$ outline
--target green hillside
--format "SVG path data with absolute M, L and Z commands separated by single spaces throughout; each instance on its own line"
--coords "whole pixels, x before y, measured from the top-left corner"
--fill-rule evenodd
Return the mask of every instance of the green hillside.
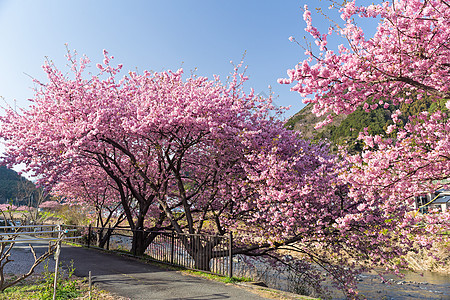
M 445 101 L 436 102 L 429 99 L 424 98 L 418 102 L 417 100 L 410 104 L 403 104 L 399 106 L 392 105 L 387 109 L 380 107 L 370 112 L 366 112 L 360 107 L 354 112 L 346 116 L 337 116 L 332 123 L 319 129 L 314 129 L 315 125 L 326 117 L 317 118 L 312 112 L 312 103 L 308 105 L 288 120 L 285 125 L 289 129 L 301 131 L 303 136 L 315 140 L 321 140 L 326 139 L 331 142 L 333 151 L 337 149 L 337 145 L 347 145 L 350 153 L 354 153 L 362 151 L 362 143 L 357 138 L 360 132 L 367 127 L 370 134 L 384 134 L 387 126 L 393 123 L 390 117 L 393 111 L 399 109 L 402 113 L 400 118 L 402 122 L 401 126 L 409 121 L 409 116 L 416 115 L 423 111 L 433 112 L 439 109 L 446 111 L 445 105 Z
M 12 202 L 16 205 L 27 205 L 31 195 L 36 192 L 36 188 L 34 184 L 14 171 L 3 166 L 0 166 L 0 203 Z

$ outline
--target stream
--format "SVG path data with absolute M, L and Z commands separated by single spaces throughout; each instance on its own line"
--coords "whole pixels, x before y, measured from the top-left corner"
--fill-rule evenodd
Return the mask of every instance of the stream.
M 358 287 L 361 295 L 363 295 L 368 299 L 402 300 L 423 299 L 450 299 L 450 276 L 431 272 L 423 272 L 422 277 L 420 273 L 406 272 L 405 277 L 401 278 L 394 275 L 384 276 L 385 281 L 383 282 L 379 275 L 372 273 L 361 274 L 358 278 Z M 338 291 L 333 291 L 334 299 L 345 299 L 344 295 Z
M 376 272 L 360 274 L 357 279 L 358 290 L 363 299 L 403 300 L 426 299 L 441 299 L 450 300 L 450 275 L 446 275 L 432 272 L 424 272 L 418 273 L 410 271 L 402 273 L 406 276 L 402 278 L 392 275 L 385 275 L 383 280 Z M 236 276 L 245 276 L 252 277 L 262 282 L 269 287 L 290 292 L 299 292 L 303 294 L 314 297 L 320 297 L 320 295 L 312 294 L 308 295 L 308 291 L 301 292 L 302 287 L 289 279 L 289 274 L 284 273 L 280 273 L 264 263 L 255 260 L 250 263 L 253 266 L 249 268 L 249 264 L 242 269 L 243 263 L 238 261 L 234 263 L 236 270 Z M 346 299 L 344 294 L 339 290 L 331 286 L 330 281 L 323 284 L 329 289 L 332 299 L 342 300 Z

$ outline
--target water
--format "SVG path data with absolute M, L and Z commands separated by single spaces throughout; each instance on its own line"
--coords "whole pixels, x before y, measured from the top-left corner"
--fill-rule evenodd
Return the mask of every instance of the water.
M 426 299 L 443 299 L 450 300 L 450 276 L 431 272 L 423 272 L 422 274 L 411 272 L 404 273 L 405 277 L 401 278 L 394 275 L 387 275 L 382 278 L 374 272 L 372 273 L 363 273 L 357 277 L 357 282 L 358 290 L 363 299 L 403 300 Z M 343 293 L 335 288 L 331 288 L 332 299 L 342 300 L 346 299 Z
M 435 299 L 450 300 L 450 275 L 446 275 L 430 272 L 414 273 L 416 272 L 405 272 L 403 279 L 393 275 L 386 275 L 383 280 L 376 272 L 371 273 L 363 273 L 357 277 L 358 290 L 363 299 L 403 300 L 424 299 Z M 242 261 L 236 268 L 237 273 L 242 272 L 241 276 L 253 277 L 257 280 L 264 282 L 269 287 L 291 292 L 295 292 L 295 288 L 305 289 L 307 296 L 308 294 L 307 288 L 300 286 L 295 286 L 286 274 L 281 274 L 262 261 L 252 260 L 252 268 L 242 269 Z M 344 294 L 340 291 L 331 287 L 331 282 L 325 282 L 325 286 L 329 288 L 332 299 L 342 300 L 346 299 Z M 321 295 L 310 294 L 310 296 L 318 297 Z
M 361 274 L 358 278 L 358 287 L 360 294 L 364 295 L 367 299 L 404 300 L 423 299 L 450 299 L 450 276 L 431 272 L 423 272 L 422 274 L 413 272 L 404 273 L 405 277 L 401 278 L 393 275 L 385 276 L 383 281 L 378 274 L 370 273 Z M 336 297 L 333 299 L 345 299 L 342 294 L 338 297 L 335 293 Z

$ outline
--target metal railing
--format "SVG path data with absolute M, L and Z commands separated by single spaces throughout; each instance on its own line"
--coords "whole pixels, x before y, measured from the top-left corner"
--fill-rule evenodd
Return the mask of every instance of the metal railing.
M 64 230 L 60 228 L 60 225 L 20 225 L 18 226 L 0 226 L 0 243 L 20 243 L 42 241 L 55 241 L 60 239 L 64 240 L 71 239 L 78 239 L 82 236 L 76 236 L 72 234 L 69 238 L 69 232 L 75 232 L 75 230 L 65 229 Z M 26 236 L 26 238 L 19 238 L 22 236 Z M 29 239 L 28 236 L 33 236 Z
M 34 256 L 35 261 L 29 272 L 33 272 L 34 267 L 41 263 L 41 259 L 46 257 L 54 252 L 55 254 L 55 271 L 53 287 L 53 295 L 52 299 L 56 300 L 57 283 L 59 263 L 59 259 L 61 248 L 61 241 L 69 239 L 77 239 L 82 237 L 73 235 L 70 237 L 66 236 L 71 232 L 75 232 L 77 230 L 69 229 L 62 229 L 60 225 L 13 225 L 9 226 L 0 226 L 0 244 L 9 244 L 8 249 L 4 254 L 4 245 L 2 245 L 2 260 L 8 257 L 11 250 L 16 243 L 23 243 L 49 241 L 49 250 L 37 259 L 37 257 L 32 246 L 30 245 L 31 250 Z M 51 241 L 55 242 L 53 249 L 50 245 Z M 7 259 L 2 265 L 6 264 L 8 261 Z M 20 238 L 24 236 L 26 238 Z M 2 274 L 3 276 L 3 269 Z
M 135 248 L 132 247 L 133 239 L 133 235 L 139 232 L 152 235 L 152 240 L 145 249 L 144 253 L 148 259 L 193 270 L 198 270 L 224 276 L 233 277 L 233 256 L 232 252 L 233 244 L 233 238 L 231 233 L 228 235 L 214 235 L 196 234 L 178 233 L 174 231 L 151 231 L 135 230 L 120 228 L 105 228 L 89 226 L 82 226 L 64 225 L 64 228 L 71 229 L 73 233 L 82 237 L 75 242 L 88 247 L 99 248 L 114 251 L 125 252 L 131 255 L 136 256 Z
M 231 261 L 232 257 L 231 248 L 232 250 L 232 235 L 224 236 L 219 235 L 181 234 L 173 232 L 159 232 L 153 241 L 147 248 L 146 253 L 156 260 L 174 265 L 182 266 L 189 269 L 207 271 L 216 274 L 232 277 L 233 273 Z

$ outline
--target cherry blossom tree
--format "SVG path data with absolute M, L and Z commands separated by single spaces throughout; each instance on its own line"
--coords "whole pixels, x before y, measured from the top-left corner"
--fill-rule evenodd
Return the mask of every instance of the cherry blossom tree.
M 95 212 L 94 219 L 97 232 L 97 246 L 103 248 L 110 237 L 113 230 L 123 222 L 126 218 L 124 211 L 121 205 L 121 199 L 114 182 L 107 176 L 103 170 L 92 165 L 81 167 L 73 168 L 69 176 L 61 178 L 59 182 L 53 187 L 51 192 L 54 196 L 61 197 L 64 201 L 70 205 L 91 207 Z M 129 207 L 134 207 L 131 203 Z M 134 214 L 139 219 L 135 211 Z
M 387 1 L 367 6 L 357 6 L 355 1 L 348 2 L 341 9 L 341 17 L 345 23 L 337 28 L 331 28 L 327 33 L 321 34 L 312 24 L 311 13 L 305 5 L 303 17 L 307 25 L 305 29 L 312 37 L 319 48 L 318 54 L 308 47 L 304 53 L 309 57 L 300 63 L 293 69 L 288 71 L 289 78 L 278 80 L 282 84 L 297 83 L 291 89 L 300 93 L 303 97 L 314 94 L 314 98 L 306 99 L 305 103 L 314 103 L 314 113 L 324 115 L 330 112 L 337 114 L 347 114 L 353 112 L 358 106 L 363 105 L 365 109 L 374 109 L 380 105 L 385 107 L 404 102 L 408 103 L 428 95 L 432 96 L 436 99 L 446 99 L 450 98 L 449 83 L 449 42 L 450 36 L 449 21 L 450 8 L 448 1 L 438 0 L 431 1 L 411 0 Z M 357 18 L 366 19 L 375 18 L 374 25 L 380 20 L 374 37 L 366 37 L 363 30 L 356 22 Z M 328 37 L 334 33 L 343 37 L 348 45 L 340 44 L 337 51 L 328 48 Z M 333 118 L 330 114 L 328 122 Z
M 194 76 L 184 82 L 181 78 L 182 72 L 145 73 L 141 75 L 132 72 L 118 81 L 114 78 L 121 66 L 115 68 L 109 65 L 110 58 L 106 51 L 103 65 L 98 64 L 99 74 L 84 80 L 82 74 L 88 61 L 85 57 L 78 63 L 69 55 L 75 78 L 70 80 L 51 64 L 46 64 L 44 68 L 48 75 L 49 83 L 36 93 L 35 104 L 20 116 L 10 109 L 3 120 L 2 137 L 7 141 L 9 152 L 5 160 L 8 164 L 25 163 L 30 171 L 43 177 L 39 183 L 50 186 L 74 174 L 74 166 L 91 164 L 103 170 L 115 184 L 127 219 L 136 236 L 135 250 L 139 255 L 143 252 L 151 239 L 152 231 L 144 228 L 144 223 L 148 213 L 153 214 L 158 228 L 164 227 L 163 221 L 179 233 L 187 232 L 192 233 L 201 232 L 207 219 L 211 217 L 210 210 L 218 210 L 213 223 L 217 233 L 225 232 L 219 221 L 219 216 L 234 199 L 229 192 L 238 183 L 243 172 L 238 163 L 245 153 L 243 147 L 235 147 L 243 137 L 272 124 L 282 129 L 281 122 L 267 121 L 270 104 L 242 93 L 239 81 L 244 81 L 246 77 L 235 74 L 229 85 L 222 85 L 217 77 L 214 81 Z M 128 202 L 131 198 L 137 203 L 138 219 L 132 212 Z M 27 132 L 21 129 L 26 122 L 34 128 Z M 182 210 L 181 216 L 173 213 L 175 209 Z
M 302 97 L 314 95 L 303 102 L 314 104 L 313 112 L 319 116 L 327 115 L 327 119 L 317 127 L 332 121 L 334 115 L 351 113 L 361 105 L 367 112 L 380 106 L 387 108 L 391 105 L 408 104 L 426 97 L 436 103 L 437 111 L 420 113 L 410 118 L 405 126 L 399 126 L 400 109 L 392 114 L 393 125 L 389 126 L 385 136 L 370 136 L 367 131 L 361 133 L 360 137 L 365 143 L 365 151 L 361 154 L 346 156 L 349 166 L 347 172 L 342 172 L 340 178 L 351 186 L 347 196 L 361 200 L 359 205 L 362 211 L 373 210 L 374 217 L 385 216 L 390 218 L 385 220 L 397 224 L 389 238 L 401 240 L 405 236 L 411 237 L 411 228 L 420 220 L 425 221 L 426 229 L 433 233 L 450 228 L 449 213 L 422 217 L 409 212 L 415 196 L 448 186 L 450 174 L 449 119 L 447 114 L 450 104 L 450 5 L 446 0 L 399 0 L 395 1 L 383 1 L 367 6 L 358 6 L 355 1 L 345 2 L 340 10 L 343 23 L 332 28 L 326 33 L 321 33 L 313 25 L 311 13 L 305 5 L 303 17 L 306 23 L 306 29 L 318 47 L 317 52 L 310 47 L 304 47 L 307 58 L 288 71 L 289 78 L 278 80 L 284 84 L 296 83 L 291 89 L 300 93 Z M 374 26 L 378 23 L 374 36 L 367 37 L 363 29 L 356 24 L 362 19 L 367 22 L 372 18 Z M 355 215 L 337 219 L 338 228 L 344 228 L 351 223 L 370 216 L 371 214 Z M 345 43 L 332 50 L 328 44 L 328 39 L 333 33 L 344 38 Z M 415 236 L 422 246 L 431 246 L 417 231 Z M 290 41 L 297 41 L 291 36 Z
M 315 94 L 313 98 L 304 101 L 314 104 L 314 112 L 318 115 L 330 114 L 322 125 L 332 120 L 333 114 L 347 114 L 353 112 L 359 105 L 367 110 L 418 101 L 426 97 L 437 104 L 438 110 L 432 113 L 425 111 L 416 116 L 410 117 L 406 126 L 398 126 L 400 110 L 395 111 L 392 115 L 393 125 L 389 126 L 385 136 L 370 136 L 367 131 L 360 134 L 366 145 L 365 153 L 351 157 L 350 162 L 354 165 L 347 179 L 355 186 L 361 186 L 358 195 L 367 193 L 381 195 L 403 201 L 414 196 L 445 186 L 449 178 L 449 124 L 447 112 L 450 107 L 450 4 L 446 1 L 401 0 L 391 2 L 385 1 L 367 6 L 358 6 L 355 1 L 345 3 L 341 9 L 341 17 L 345 24 L 335 30 L 337 34 L 345 38 L 348 45 L 340 45 L 337 52 L 328 48 L 327 38 L 334 32 L 332 27 L 328 33 L 322 34 L 312 25 L 311 13 L 306 6 L 303 17 L 307 25 L 305 30 L 312 36 L 319 48 L 319 52 L 315 53 L 310 49 L 305 50 L 308 58 L 300 63 L 292 70 L 288 71 L 289 78 L 279 80 L 280 83 L 297 83 L 291 88 L 304 96 Z M 375 18 L 375 22 L 379 22 L 375 35 L 371 37 L 366 37 L 363 30 L 356 22 L 357 18 L 364 19 Z M 389 134 L 395 138 L 388 139 Z
M 8 204 L 0 204 L 0 209 L 2 212 L 6 212 L 15 211 L 17 208 L 18 207 L 12 204 L 6 203 Z
M 67 196 L 72 195 L 68 187 L 75 186 L 72 196 L 85 196 L 92 193 L 118 199 L 133 233 L 133 251 L 142 255 L 158 229 L 170 228 L 179 234 L 213 233 L 224 234 L 232 230 L 240 232 L 247 228 L 247 235 L 242 234 L 233 253 L 254 256 L 270 256 L 282 263 L 277 249 L 286 248 L 296 251 L 306 258 L 303 262 L 288 263 L 292 268 L 308 277 L 319 290 L 322 276 L 312 263 L 319 264 L 331 275 L 339 286 L 350 294 L 354 286 L 353 276 L 366 267 L 353 265 L 356 257 L 371 262 L 386 261 L 402 252 L 408 241 L 393 242 L 390 233 L 397 223 L 390 221 L 391 215 L 383 214 L 382 202 L 374 201 L 368 209 L 363 198 L 349 197 L 347 183 L 339 175 L 349 167 L 335 155 L 329 154 L 328 146 L 303 140 L 298 133 L 284 129 L 283 122 L 273 117 L 271 99 L 257 98 L 252 91 L 244 94 L 242 85 L 247 78 L 236 70 L 225 85 L 216 76 L 213 80 L 193 75 L 186 80 L 182 80 L 182 71 L 139 74 L 132 72 L 121 78 L 117 75 L 121 68 L 110 66 L 111 58 L 105 50 L 103 64 L 97 64 L 98 74 L 84 74 L 89 61 L 86 57 L 78 61 L 69 53 L 68 58 L 72 68 L 72 75 L 66 75 L 49 62 L 43 66 L 49 80 L 36 91 L 31 108 L 18 112 L 9 108 L 1 119 L 0 135 L 7 147 L 2 162 L 11 166 L 23 162 L 29 171 L 39 176 L 39 184 L 54 188 Z M 210 251 L 219 242 L 216 238 L 205 243 L 185 238 L 182 242 L 199 269 L 209 270 L 209 259 L 229 254 L 222 251 Z M 81 190 L 89 186 L 88 194 Z M 382 252 L 389 246 L 393 251 Z

